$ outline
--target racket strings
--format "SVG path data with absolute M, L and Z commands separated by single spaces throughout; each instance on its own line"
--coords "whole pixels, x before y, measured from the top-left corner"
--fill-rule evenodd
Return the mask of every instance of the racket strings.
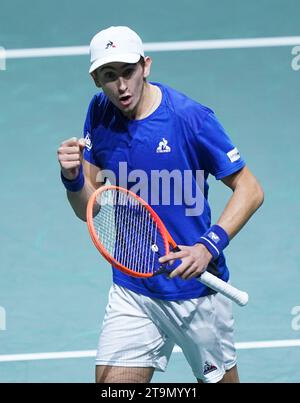
M 99 194 L 94 209 L 96 213 L 93 219 L 95 231 L 100 242 L 109 254 L 112 257 L 120 264 L 136 273 L 145 274 L 151 274 L 159 267 L 158 258 L 163 255 L 164 243 L 156 223 L 147 209 L 136 199 L 126 192 L 121 192 L 113 188 Z

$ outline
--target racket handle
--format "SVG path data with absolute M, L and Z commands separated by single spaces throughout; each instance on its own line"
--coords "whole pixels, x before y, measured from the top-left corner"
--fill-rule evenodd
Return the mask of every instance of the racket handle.
M 202 275 L 196 279 L 210 288 L 222 294 L 236 303 L 241 306 L 245 306 L 248 302 L 249 297 L 247 293 L 236 288 L 224 281 L 206 271 L 201 274 Z

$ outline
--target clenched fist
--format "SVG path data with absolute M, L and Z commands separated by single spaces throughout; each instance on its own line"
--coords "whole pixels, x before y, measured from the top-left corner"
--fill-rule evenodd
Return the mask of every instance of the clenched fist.
M 60 164 L 62 173 L 66 179 L 71 180 L 75 179 L 79 174 L 79 169 L 82 162 L 82 156 L 85 143 L 83 138 L 79 139 L 79 140 L 75 137 L 67 140 L 61 143 L 61 144 L 57 151 L 58 156 L 58 160 Z

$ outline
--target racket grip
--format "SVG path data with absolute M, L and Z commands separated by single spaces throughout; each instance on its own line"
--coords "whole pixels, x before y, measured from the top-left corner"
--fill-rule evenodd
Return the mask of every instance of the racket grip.
M 210 288 L 220 293 L 230 299 L 236 303 L 241 306 L 245 306 L 248 302 L 249 297 L 247 293 L 236 288 L 224 281 L 206 271 L 201 274 L 202 275 L 196 279 Z

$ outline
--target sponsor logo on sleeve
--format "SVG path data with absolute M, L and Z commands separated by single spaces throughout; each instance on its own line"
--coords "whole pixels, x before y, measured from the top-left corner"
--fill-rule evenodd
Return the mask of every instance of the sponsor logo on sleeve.
M 237 148 L 235 148 L 233 149 L 227 153 L 228 158 L 229 158 L 232 163 L 240 159 L 240 154 Z
M 84 139 L 85 139 L 85 146 L 88 151 L 90 151 L 92 148 L 92 142 L 90 137 L 90 133 L 88 132 L 87 132 Z

